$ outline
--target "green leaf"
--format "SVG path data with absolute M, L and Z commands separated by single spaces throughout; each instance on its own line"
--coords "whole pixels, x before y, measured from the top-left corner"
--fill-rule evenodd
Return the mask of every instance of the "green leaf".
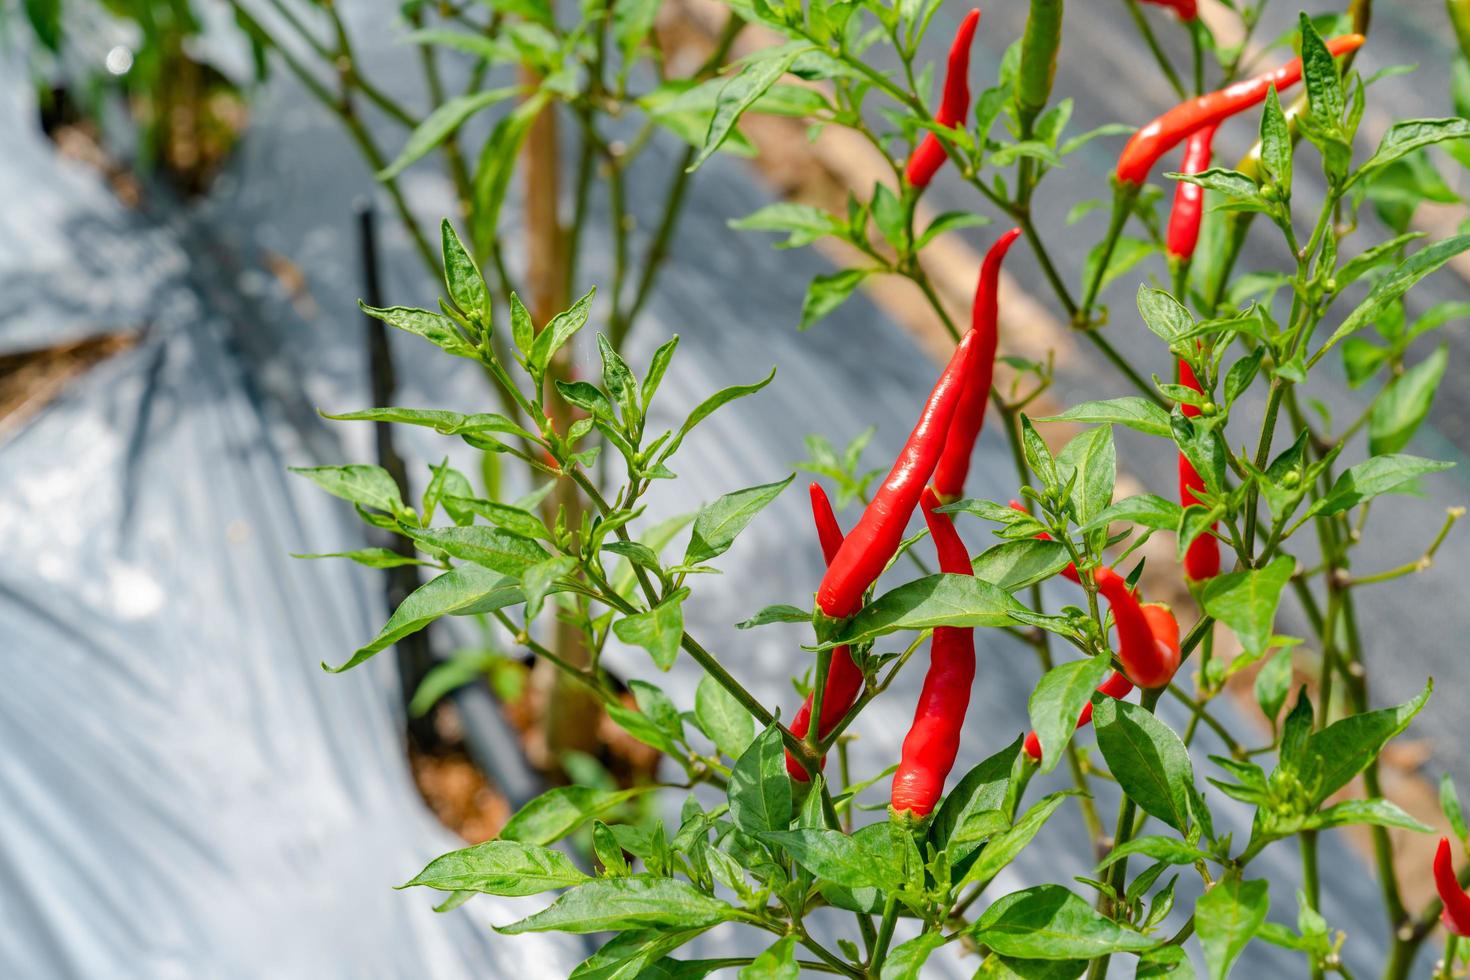
M 345 466 L 289 467 L 290 472 L 306 477 L 330 494 L 359 505 L 397 515 L 405 509 L 397 483 L 384 468 L 372 465 L 354 464 Z
M 1441 808 L 1458 840 L 1463 841 L 1470 836 L 1470 831 L 1467 827 L 1464 815 L 1450 774 L 1446 773 L 1441 777 L 1440 786 L 1440 798 Z
M 1003 870 L 1032 840 L 1056 810 L 1074 791 L 1052 793 L 1036 803 L 1008 829 L 992 837 L 980 852 L 978 860 L 969 868 L 958 888 L 962 888 L 974 882 L 988 882 Z M 962 839 L 956 837 L 954 843 L 967 843 Z
M 632 876 L 597 879 L 564 894 L 545 910 L 504 927 L 495 927 L 497 932 L 507 935 L 546 931 L 585 933 L 658 927 L 700 928 L 734 918 L 737 913 L 733 907 L 679 879 Z
M 952 211 L 941 214 L 932 221 L 919 236 L 914 245 L 915 252 L 921 250 L 941 234 L 966 228 L 983 226 L 991 223 L 991 219 L 984 215 L 972 212 Z
M 1196 174 L 1165 173 L 1168 178 L 1197 185 L 1211 191 L 1215 191 L 1228 199 L 1232 210 L 1264 210 L 1265 202 L 1255 181 L 1244 173 L 1226 168 L 1211 168 Z
M 736 624 L 736 628 L 744 630 L 773 623 L 805 623 L 811 620 L 812 614 L 810 610 L 804 610 L 785 604 L 777 604 L 764 608 L 748 619 Z
M 487 90 L 451 98 L 443 102 L 413 130 L 403 148 L 393 162 L 376 175 L 379 181 L 390 181 L 399 175 L 402 171 L 434 149 L 454 132 L 468 119 L 481 110 L 515 95 L 520 90 L 515 85 L 502 88 Z
M 1283 649 L 1266 661 L 1257 674 L 1254 683 L 1254 692 L 1263 713 L 1272 724 L 1273 728 L 1288 695 L 1292 678 L 1292 655 L 1290 649 Z
M 1260 156 L 1264 169 L 1278 183 L 1282 199 L 1289 198 L 1291 189 L 1293 142 L 1289 125 L 1282 109 L 1276 87 L 1272 85 L 1267 96 L 1260 128 L 1261 151 Z
M 856 267 L 817 276 L 811 282 L 803 301 L 799 330 L 805 330 L 831 313 L 845 302 L 859 285 L 876 270 Z
M 473 525 L 465 527 L 448 527 L 404 530 L 419 546 L 444 552 L 452 557 L 471 562 L 504 574 L 519 577 L 532 567 L 552 557 L 542 546 L 530 539 L 503 529 Z
M 447 508 L 452 507 L 483 518 L 493 525 L 527 538 L 552 539 L 552 534 L 539 517 L 522 507 L 476 498 L 450 495 L 445 498 Z
M 1144 836 L 1129 841 L 1110 850 L 1105 858 L 1097 865 L 1096 870 L 1100 872 L 1120 860 L 1133 855 L 1142 855 L 1156 861 L 1177 865 L 1192 865 L 1207 858 L 1206 854 L 1184 841 L 1174 838 L 1159 836 Z
M 470 316 L 478 315 L 483 326 L 488 328 L 491 322 L 491 305 L 489 293 L 480 272 L 448 219 L 441 221 L 442 252 L 445 268 L 444 276 L 449 295 L 459 309 Z
M 760 511 L 778 496 L 794 478 L 794 473 L 784 480 L 728 493 L 702 508 L 695 519 L 692 534 L 683 561 L 685 565 L 696 565 L 723 554 Z
M 689 929 L 654 929 L 623 932 L 611 939 L 572 972 L 570 980 L 648 980 L 669 975 L 658 972 L 657 962 L 676 962 L 662 959 L 667 954 L 686 944 L 705 931 L 707 927 Z
M 1042 755 L 1040 768 L 1043 773 L 1051 771 L 1060 762 L 1062 752 L 1075 730 L 1080 712 L 1089 703 L 1096 688 L 1101 683 L 1109 668 L 1108 657 L 1092 657 L 1056 666 L 1048 671 L 1038 683 L 1028 701 L 1029 716 L 1040 743 Z
M 1295 567 L 1295 560 L 1288 556 L 1280 556 L 1264 568 L 1231 573 L 1213 578 L 1205 587 L 1202 598 L 1206 612 L 1225 624 L 1237 634 L 1247 654 L 1258 656 L 1265 652 L 1273 631 L 1275 617 L 1282 591 L 1290 579 Z
M 1458 140 L 1470 137 L 1470 119 L 1451 118 L 1405 120 L 1394 123 L 1386 132 L 1374 153 L 1350 179 L 1350 183 L 1424 146 L 1449 140 Z
M 564 555 L 550 558 L 529 567 L 521 574 L 520 579 L 525 602 L 525 617 L 528 622 L 533 619 L 540 613 L 545 597 L 555 589 L 555 583 L 557 579 L 572 572 L 577 566 L 576 558 Z
M 1346 511 L 1376 496 L 1400 489 L 1418 476 L 1447 469 L 1455 464 L 1401 454 L 1374 457 L 1356 465 L 1339 475 L 1328 494 L 1307 511 L 1309 515 L 1322 514 L 1328 516 Z
M 1148 328 L 1170 345 L 1187 334 L 1195 325 L 1194 317 L 1170 293 L 1144 285 L 1139 288 L 1137 298 L 1139 312 Z
M 594 286 L 567 310 L 556 315 L 536 336 L 527 359 L 532 375 L 538 377 L 542 376 L 556 353 L 569 340 L 586 324 L 596 291 Z
M 453 320 L 446 316 L 419 309 L 402 307 L 378 308 L 359 302 L 359 308 L 366 314 L 380 320 L 397 329 L 420 336 L 444 350 L 457 356 L 474 356 L 474 350 L 464 339 L 457 330 Z
M 881 965 L 880 980 L 922 980 L 923 967 L 932 952 L 944 945 L 948 941 L 942 932 L 935 931 L 923 933 L 891 949 Z
M 1319 126 L 1331 129 L 1339 128 L 1345 105 L 1336 61 L 1315 28 L 1310 17 L 1303 12 L 1300 16 L 1301 52 L 1304 79 L 1312 118 Z
M 703 401 L 692 411 L 673 438 L 660 454 L 660 461 L 665 460 L 672 456 L 684 439 L 698 424 L 711 415 L 719 408 L 732 401 L 760 391 L 773 380 L 776 372 L 775 367 L 762 381 L 747 385 L 735 385 L 720 390 Z
M 969 575 L 936 574 L 908 583 L 878 597 L 849 621 L 838 637 L 822 645 L 826 647 L 857 643 L 901 630 L 920 630 L 939 626 L 984 627 L 1011 625 L 1017 622 L 1012 613 L 1026 613 L 1025 607 L 997 586 Z
M 789 233 L 789 237 L 775 247 L 782 248 L 793 248 L 807 245 L 825 236 L 842 234 L 843 225 L 836 217 L 817 207 L 790 202 L 779 202 L 763 207 L 744 218 L 728 221 L 728 227 L 739 230 L 776 231 Z
M 1122 499 L 1100 511 L 1082 526 L 1081 531 L 1086 531 L 1106 527 L 1113 522 L 1121 521 L 1161 530 L 1173 530 L 1178 527 L 1184 510 L 1178 503 L 1150 493 L 1145 493 Z
M 741 969 L 738 974 L 739 980 L 798 980 L 801 972 L 796 962 L 795 953 L 796 936 L 787 934 L 759 955 L 749 964 Z
M 613 629 L 618 639 L 625 643 L 647 650 L 659 668 L 666 671 L 672 667 L 677 657 L 684 631 L 682 603 L 691 591 L 681 587 L 650 610 L 625 617 L 614 622 Z
M 854 838 L 839 830 L 820 828 L 804 828 L 795 830 L 776 830 L 759 834 L 760 838 L 775 844 L 785 850 L 796 863 L 818 878 L 835 883 L 849 889 L 872 887 L 883 888 L 888 883 L 881 867 Z
M 573 785 L 554 788 L 530 801 L 514 814 L 498 835 L 501 840 L 541 846 L 549 845 L 569 835 L 588 822 L 654 788 L 650 786 L 624 790 L 606 790 L 588 786 Z
M 1366 273 L 1379 266 L 1393 261 L 1398 252 L 1411 241 L 1425 237 L 1426 232 L 1416 231 L 1399 235 L 1389 240 L 1370 247 L 1340 266 L 1333 277 L 1337 282 L 1339 290 L 1362 277 Z
M 1243 881 L 1233 872 L 1219 881 L 1198 900 L 1195 911 L 1195 923 L 1211 980 L 1225 980 L 1237 958 L 1265 920 L 1269 905 L 1268 884 L 1264 881 Z
M 755 722 L 748 710 L 711 676 L 705 675 L 698 684 L 695 697 L 695 716 L 700 725 L 719 750 L 732 759 L 739 759 L 748 748 L 754 736 Z
M 507 840 L 493 840 L 440 856 L 429 863 L 426 868 L 400 888 L 419 885 L 447 891 L 466 891 L 505 896 L 526 896 L 554 889 L 577 886 L 592 880 L 577 868 L 565 854 L 546 847 Z
M 1004 896 L 990 905 L 973 929 L 974 939 L 1002 955 L 1045 960 L 1087 959 L 1114 953 L 1141 951 L 1155 945 L 1156 941 L 1124 927 L 1102 916 L 1085 901 L 1061 885 L 1038 886 Z
M 1439 241 L 1417 252 L 1376 281 L 1367 298 L 1353 310 L 1322 347 L 1313 355 L 1309 366 L 1339 341 L 1380 318 L 1391 304 L 1395 303 L 1413 286 L 1470 246 L 1470 233 Z
M 1002 828 L 1010 824 L 1007 802 L 1012 770 L 1022 748 L 1022 738 L 1018 737 L 1010 745 L 989 757 L 970 770 L 943 799 L 930 824 L 929 841 L 936 849 L 949 851 L 951 866 L 974 849 L 950 844 L 952 837 L 960 828 L 980 823 L 995 823 L 987 815 L 998 816 Z M 977 832 L 968 836 L 979 836 Z
M 1120 424 L 1149 435 L 1172 438 L 1172 431 L 1168 412 L 1151 400 L 1140 396 L 1126 396 L 1109 400 L 1085 402 L 1075 406 L 1057 415 L 1037 419 L 1038 422 L 1053 422 L 1057 421 Z
M 1030 539 L 1003 542 L 974 558 L 972 565 L 976 577 L 1011 593 L 1051 578 L 1070 563 L 1070 556 L 1062 542 Z
M 533 124 L 551 98 L 549 91 L 542 89 L 525 99 L 512 111 L 499 120 L 481 151 L 473 179 L 472 237 L 479 251 L 487 253 L 497 238 L 499 214 L 508 190 L 522 146 Z
M 522 597 L 518 583 L 514 578 L 500 575 L 475 565 L 469 565 L 456 568 L 425 583 L 407 596 L 373 640 L 355 652 L 348 661 L 336 668 L 322 663 L 323 668 L 336 674 L 356 666 L 406 636 L 423 628 L 433 621 L 445 615 L 465 613 L 472 610 L 499 608 L 520 601 Z
M 1140 706 L 1102 697 L 1094 706 L 1094 720 L 1099 748 L 1123 791 L 1144 811 L 1183 833 L 1188 830 L 1194 781 L 1189 755 L 1179 736 L 1153 714 Z
M 1116 476 L 1116 452 L 1110 426 L 1099 426 L 1080 434 L 1069 442 L 1057 456 L 1061 483 L 1073 482 L 1072 499 L 1079 523 L 1085 523 L 1111 503 Z
M 1433 688 L 1432 679 L 1415 699 L 1394 707 L 1352 715 L 1311 734 L 1306 742 L 1305 753 L 1311 767 L 1313 805 L 1321 802 L 1344 786 L 1376 757 L 1387 742 L 1402 732 L 1427 702 Z
M 1442 345 L 1430 356 L 1394 379 L 1374 401 L 1369 418 L 1369 453 L 1374 456 L 1397 453 L 1406 447 L 1428 414 L 1448 363 L 1448 348 Z
M 791 45 L 763 50 L 748 60 L 738 74 L 728 80 L 719 91 L 703 145 L 688 169 L 692 172 L 700 167 L 726 140 L 744 112 L 748 109 L 789 70 L 799 55 L 812 49 L 807 45 Z
M 374 568 L 389 568 L 410 565 L 428 565 L 432 564 L 416 558 L 401 555 L 388 548 L 375 547 L 335 553 L 294 553 L 291 557 L 301 559 L 346 558 L 363 565 Z
M 535 442 L 537 437 L 505 416 L 494 412 L 464 414 L 442 410 L 383 407 L 338 414 L 322 413 L 325 418 L 343 421 L 369 421 L 410 424 L 433 428 L 436 432 L 446 435 L 458 435 L 494 432 L 515 435 Z
M 589 382 L 580 380 L 571 382 L 556 379 L 554 385 L 561 398 L 571 406 L 581 409 L 594 417 L 610 421 L 616 421 L 615 410 L 611 402 L 601 390 Z
M 1351 800 L 1328 807 L 1308 817 L 1304 826 L 1311 828 L 1326 828 L 1356 824 L 1365 824 L 1404 829 L 1420 833 L 1433 833 L 1434 829 L 1415 818 L 1390 801 L 1376 798 L 1364 800 Z
M 785 830 L 790 823 L 792 799 L 790 780 L 785 768 L 785 752 L 779 728 L 773 725 L 764 730 L 738 759 L 731 772 L 728 795 L 731 816 L 739 828 L 753 835 L 775 830 Z

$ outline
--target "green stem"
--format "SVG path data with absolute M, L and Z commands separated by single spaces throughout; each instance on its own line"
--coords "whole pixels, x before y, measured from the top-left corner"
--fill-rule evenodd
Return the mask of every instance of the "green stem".
M 1169 84 L 1181 101 L 1188 97 L 1188 93 L 1166 54 L 1162 49 L 1147 19 L 1140 8 L 1138 0 L 1124 0 L 1131 16 Z

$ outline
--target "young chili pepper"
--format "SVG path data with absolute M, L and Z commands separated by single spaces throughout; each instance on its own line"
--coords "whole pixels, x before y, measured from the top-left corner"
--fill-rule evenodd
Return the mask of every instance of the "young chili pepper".
M 954 765 L 975 672 L 975 653 L 972 627 L 935 627 L 931 643 L 931 661 L 917 705 L 913 722 L 903 744 L 901 759 L 892 784 L 891 806 L 895 813 L 909 812 L 920 818 L 929 814 L 942 794 L 946 778 Z M 949 516 L 935 512 L 940 500 L 926 487 L 920 504 L 937 552 L 942 573 L 973 575 L 970 557 Z
M 946 435 L 961 396 L 976 370 L 981 343 L 972 329 L 964 335 L 930 395 L 912 433 L 877 493 L 830 563 L 816 596 L 817 606 L 826 616 L 836 619 L 848 618 L 860 609 L 865 591 L 876 580 L 901 543 L 903 532 L 940 457 Z
M 1221 560 L 1218 539 L 1211 534 L 1202 533 L 1192 541 L 1186 552 L 1184 563 L 1185 574 L 1190 580 L 1199 581 L 1212 578 L 1219 573 Z M 1196 494 L 1204 489 L 1204 481 L 1182 451 L 1179 455 L 1178 467 L 1181 504 L 1186 507 L 1200 502 Z M 1202 387 L 1187 361 L 1179 359 L 1179 383 L 1196 391 L 1202 392 Z M 1180 410 L 1188 417 L 1198 416 L 1202 410 L 1197 406 L 1183 403 Z
M 966 120 L 970 106 L 968 79 L 970 51 L 981 11 L 973 8 L 960 24 L 951 47 L 941 103 L 935 119 L 938 124 L 951 128 L 962 125 Z M 945 149 L 936 133 L 927 131 L 906 166 L 906 180 L 912 187 L 925 188 L 948 157 Z
M 983 262 L 972 308 L 972 331 L 977 333 L 981 348 L 974 377 L 962 392 L 931 485 L 942 502 L 949 503 L 961 498 L 975 442 L 981 430 L 990 393 L 998 341 L 998 284 L 1001 265 L 1010 246 L 1021 233 L 1021 228 L 1013 228 L 1000 237 L 990 249 Z
M 1146 689 L 1162 687 L 1168 683 L 1179 666 L 1180 654 L 1176 637 L 1172 647 L 1167 638 L 1157 639 L 1147 615 L 1123 577 L 1110 567 L 1103 566 L 1094 570 L 1094 580 L 1098 590 L 1109 602 L 1119 635 L 1118 657 L 1127 676 L 1136 686 Z
M 863 674 L 853 661 L 848 646 L 838 646 L 833 651 L 824 688 L 819 735 L 825 737 L 846 714 L 860 692 L 864 681 Z M 819 484 L 812 481 L 809 490 L 814 520 L 825 560 L 830 564 L 842 544 L 843 534 L 827 497 Z M 808 734 L 814 697 L 809 693 L 790 725 L 793 734 L 803 738 Z M 808 772 L 788 749 L 786 756 L 787 771 L 792 778 L 805 782 L 809 780 Z
M 1143 0 L 1145 2 L 1173 9 L 1181 21 L 1186 22 L 1192 21 L 1198 18 L 1197 0 Z
M 1176 259 L 1187 260 L 1191 258 L 1198 241 L 1203 208 L 1204 187 L 1181 180 L 1177 185 L 1167 231 L 1166 246 L 1168 254 Z M 1180 172 L 1186 174 L 1198 174 L 1209 168 L 1211 156 L 1211 144 L 1218 125 L 1209 125 L 1187 136 Z
M 1069 562 L 1067 566 L 1062 570 L 1061 575 L 1074 583 L 1080 584 L 1080 580 L 1077 573 L 1075 565 Z M 1009 507 L 1014 510 L 1022 512 L 1026 512 L 1026 508 L 1017 500 L 1013 499 L 1009 501 Z M 1043 530 L 1035 536 L 1038 540 L 1051 540 L 1051 535 Z
M 1126 185 L 1139 185 L 1145 181 L 1154 165 L 1162 156 L 1192 133 L 1202 128 L 1216 124 L 1263 101 L 1273 85 L 1280 91 L 1300 80 L 1302 73 L 1302 59 L 1296 58 L 1277 69 L 1233 84 L 1223 89 L 1185 101 L 1151 121 L 1132 136 L 1121 153 L 1116 171 L 1117 180 Z M 1328 40 L 1327 47 L 1335 57 L 1355 51 L 1366 40 L 1361 34 L 1348 34 Z
M 1441 916 L 1442 923 L 1452 934 L 1462 937 L 1470 937 L 1470 897 L 1459 884 L 1454 867 L 1449 839 L 1442 837 L 1433 864 L 1433 873 L 1437 890 L 1444 906 Z

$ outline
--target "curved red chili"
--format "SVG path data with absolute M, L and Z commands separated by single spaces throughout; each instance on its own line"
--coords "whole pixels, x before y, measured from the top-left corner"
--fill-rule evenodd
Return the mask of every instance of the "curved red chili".
M 1219 573 L 1221 564 L 1219 540 L 1211 534 L 1202 533 L 1192 541 L 1186 552 L 1184 563 L 1185 574 L 1190 580 L 1199 581 L 1212 578 Z M 1204 489 L 1204 482 L 1186 456 L 1181 452 L 1178 458 L 1179 490 L 1181 504 L 1186 507 L 1200 502 L 1197 494 Z M 1187 361 L 1180 359 L 1178 363 L 1180 384 L 1202 393 L 1202 387 Z M 1202 410 L 1197 406 L 1181 403 L 1181 411 L 1188 417 L 1198 416 Z
M 1080 584 L 1080 580 L 1077 573 L 1075 565 L 1069 562 L 1066 567 L 1062 570 L 1061 575 L 1074 583 Z M 1023 512 L 1027 512 L 1025 507 L 1016 499 L 1011 499 L 1008 504 L 1011 509 Z M 1051 540 L 1051 536 L 1044 531 L 1037 534 L 1035 537 L 1041 540 Z
M 916 708 L 913 722 L 903 744 L 901 759 L 892 784 L 891 807 L 897 813 L 908 811 L 920 817 L 928 815 L 942 794 L 944 785 L 956 757 L 975 672 L 974 629 L 961 627 L 935 627 L 931 643 L 931 661 Z M 949 516 L 934 512 L 940 501 L 927 487 L 922 495 L 922 510 L 937 551 L 942 573 L 973 575 L 970 557 Z
M 1449 932 L 1462 937 L 1470 937 L 1470 897 L 1460 885 L 1455 872 L 1449 839 L 1442 837 L 1433 864 L 1433 873 L 1437 890 L 1444 907 L 1440 919 Z
M 1009 248 L 1021 233 L 1019 226 L 1003 234 L 989 250 L 982 264 L 972 308 L 972 331 L 977 332 L 981 348 L 974 376 L 962 394 L 931 484 L 938 496 L 946 504 L 960 498 L 968 471 L 975 442 L 981 430 L 990 393 L 998 341 L 998 286 L 1001 265 Z
M 1203 209 L 1204 187 L 1185 181 L 1179 181 L 1176 188 L 1167 231 L 1166 246 L 1169 255 L 1186 260 L 1191 258 L 1198 241 Z M 1179 172 L 1186 174 L 1198 174 L 1209 168 L 1211 156 L 1211 144 L 1218 125 L 1205 126 L 1188 136 Z
M 853 661 L 848 646 L 839 646 L 833 650 L 825 685 L 819 735 L 825 737 L 848 712 L 861 690 L 864 680 L 863 674 Z M 813 481 L 809 488 L 814 521 L 825 560 L 830 564 L 845 539 L 829 500 L 819 484 Z M 804 739 L 809 729 L 814 696 L 809 693 L 794 717 L 790 727 L 793 734 Z M 803 782 L 809 779 L 807 771 L 788 749 L 786 756 L 786 768 L 791 777 Z
M 1302 72 L 1301 58 L 1296 58 L 1277 69 L 1233 84 L 1223 89 L 1185 101 L 1167 111 L 1137 131 L 1123 148 L 1116 171 L 1116 177 L 1123 184 L 1139 185 L 1146 180 L 1153 166 L 1162 156 L 1196 130 L 1215 124 L 1263 101 L 1273 85 L 1280 91 L 1300 80 Z M 1360 34 L 1348 34 L 1328 40 L 1327 47 L 1334 57 L 1349 53 L 1360 47 L 1366 39 Z
M 974 372 L 980 347 L 975 330 L 967 331 L 935 385 L 908 440 L 877 493 L 830 563 L 816 596 L 817 606 L 826 616 L 839 619 L 848 617 L 860 610 L 865 591 L 876 580 L 901 543 L 904 530 L 939 459 L 947 432 L 960 398 Z
M 936 122 L 944 127 L 954 128 L 964 123 L 969 112 L 970 102 L 968 79 L 970 51 L 980 16 L 979 9 L 972 9 L 961 22 L 951 47 L 940 107 L 935 117 Z M 927 130 L 907 164 L 905 177 L 908 183 L 917 188 L 926 187 L 947 158 L 947 154 L 937 134 Z
M 1157 640 L 1142 607 L 1122 576 L 1110 567 L 1103 566 L 1094 570 L 1094 579 L 1099 593 L 1108 600 L 1118 632 L 1118 656 L 1124 672 L 1135 685 L 1145 689 L 1162 687 L 1170 681 L 1179 663 L 1177 644 L 1172 651 L 1164 640 Z
M 1142 0 L 1145 2 L 1173 9 L 1181 21 L 1187 22 L 1196 20 L 1198 16 L 1197 0 Z

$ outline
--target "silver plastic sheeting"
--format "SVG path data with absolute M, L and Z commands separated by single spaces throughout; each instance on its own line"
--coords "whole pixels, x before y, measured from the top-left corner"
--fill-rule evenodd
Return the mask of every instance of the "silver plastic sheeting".
M 494 937 L 486 923 L 504 924 L 541 903 L 478 898 L 447 916 L 431 913 L 432 895 L 389 890 L 455 842 L 424 810 L 405 771 L 393 662 L 385 656 L 345 675 L 325 675 L 317 662 L 345 660 L 385 619 L 380 576 L 344 565 L 294 562 L 288 552 L 345 550 L 365 543 L 350 509 L 284 472 L 285 465 L 371 460 L 367 427 L 321 424 L 314 411 L 367 407 L 351 205 L 373 182 L 339 128 L 279 76 L 257 100 L 248 139 L 212 194 L 192 210 L 149 221 L 119 210 L 88 172 L 58 163 L 20 115 L 30 97 L 14 79 L 3 85 L 4 131 L 26 133 L 23 149 L 0 165 L 0 190 L 27 210 L 0 241 L 0 292 L 33 297 L 0 324 L 0 349 L 22 347 L 60 323 L 78 331 L 149 326 L 142 346 L 94 371 L 0 452 L 0 728 L 7 751 L 0 758 L 0 975 L 27 977 L 563 977 L 587 950 L 577 938 Z M 649 426 L 676 424 L 708 392 L 781 368 L 771 387 L 704 422 L 673 463 L 681 479 L 657 487 L 649 520 L 688 510 L 720 493 L 789 474 L 809 431 L 842 442 L 876 423 L 869 465 L 893 458 L 936 367 L 860 297 L 806 336 L 793 330 L 806 280 L 828 268 L 811 252 L 771 252 L 765 239 L 725 227 L 771 199 L 740 165 L 717 158 L 703 169 L 659 288 L 630 344 L 635 369 L 673 331 L 684 337 Z M 685 607 L 690 627 L 764 701 L 795 706 L 787 677 L 806 668 L 802 630 L 778 625 L 742 634 L 730 625 L 771 602 L 798 602 L 813 591 L 821 566 L 799 481 L 746 531 Z M 955 774 L 1007 744 L 1026 727 L 1025 700 L 1039 673 L 1031 653 L 998 631 L 979 631 L 969 731 Z M 1335 834 L 1321 841 L 1327 919 L 1352 935 L 1343 955 L 1359 971 L 1381 962 L 1384 947 L 1374 884 Z M 481 375 L 412 337 L 394 336 L 403 405 L 473 411 L 490 404 Z M 1076 810 L 1065 806 L 995 886 L 995 893 L 1089 873 L 1093 860 Z M 895 759 L 922 679 L 921 659 L 856 724 L 855 772 L 874 773 Z M 388 302 L 429 306 L 439 291 L 385 220 Z M 676 161 L 664 144 L 630 174 L 629 203 L 646 234 Z M 687 661 L 660 675 L 640 651 L 615 650 L 608 660 L 623 676 L 650 679 L 689 709 L 701 672 Z M 1281 844 L 1252 867 L 1272 883 L 1272 918 L 1293 923 L 1297 853 Z M 1005 446 L 985 438 L 971 473 L 974 493 L 1004 499 L 1016 492 Z M 364 54 L 412 97 L 413 51 L 366 32 Z M 448 191 L 428 162 L 404 175 L 412 205 L 425 216 L 450 212 Z M 451 441 L 413 429 L 399 443 L 419 481 L 446 451 L 469 468 Z M 770 938 L 724 926 L 678 955 L 748 955 Z M 267 250 L 308 271 L 308 295 L 290 296 L 262 270 Z M 1219 830 L 1247 838 L 1250 812 L 1207 788 Z M 925 975 L 969 977 L 977 964 L 948 946 Z M 1289 954 L 1255 943 L 1240 968 L 1275 974 Z M 589 232 L 587 277 L 606 283 L 610 258 Z M 1173 476 L 1137 469 L 1125 446 L 1119 458 L 1162 493 Z M 1066 382 L 1102 388 L 1112 376 L 1100 370 Z M 1062 582 L 1047 590 L 1050 608 L 1075 599 Z M 1065 785 L 1056 775 L 1034 782 L 1030 799 Z M 962 527 L 976 550 L 990 542 L 973 522 Z M 834 936 L 851 924 L 834 916 L 821 923 Z M 1117 801 L 1099 784 L 1103 813 Z

